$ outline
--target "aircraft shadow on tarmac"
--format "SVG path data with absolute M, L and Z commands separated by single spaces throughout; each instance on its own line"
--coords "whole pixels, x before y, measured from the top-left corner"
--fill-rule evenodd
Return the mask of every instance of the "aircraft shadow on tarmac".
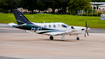
M 59 39 L 50 40 L 48 39 L 42 39 L 40 40 L 47 41 L 54 41 L 65 42 L 78 42 L 75 40 L 65 40 L 63 41 Z
M 52 40 L 48 39 L 31 39 L 27 40 L 23 39 L 25 40 L 9 40 L 9 41 L 22 42 L 30 42 L 34 41 L 32 42 L 39 41 L 48 41 L 52 42 L 50 41 L 54 42 L 53 41 L 66 42 L 78 42 L 78 41 L 73 39 L 67 40 L 61 41 L 63 40 L 57 39 Z

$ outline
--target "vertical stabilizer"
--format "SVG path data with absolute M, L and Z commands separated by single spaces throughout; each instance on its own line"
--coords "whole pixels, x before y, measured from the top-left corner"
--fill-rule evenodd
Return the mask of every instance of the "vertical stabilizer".
M 18 24 L 19 25 L 26 23 L 27 24 L 32 24 L 20 11 L 16 9 L 14 9 L 12 10 L 14 14 Z

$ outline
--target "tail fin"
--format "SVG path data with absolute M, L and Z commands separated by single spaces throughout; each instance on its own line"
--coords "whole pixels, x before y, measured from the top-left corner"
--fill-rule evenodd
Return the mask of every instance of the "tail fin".
M 14 9 L 12 10 L 14 14 L 17 21 L 18 25 L 25 24 L 23 23 L 28 24 L 32 24 L 21 12 L 16 9 Z

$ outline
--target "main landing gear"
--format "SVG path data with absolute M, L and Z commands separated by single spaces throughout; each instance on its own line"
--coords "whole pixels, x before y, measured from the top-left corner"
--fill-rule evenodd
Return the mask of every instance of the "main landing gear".
M 50 36 L 50 40 L 53 40 L 53 36 Z
M 65 39 L 65 35 L 62 35 L 61 40 L 64 41 Z M 54 39 L 53 36 L 50 36 L 50 40 L 53 40 Z
M 80 38 L 78 37 L 75 39 L 80 40 Z

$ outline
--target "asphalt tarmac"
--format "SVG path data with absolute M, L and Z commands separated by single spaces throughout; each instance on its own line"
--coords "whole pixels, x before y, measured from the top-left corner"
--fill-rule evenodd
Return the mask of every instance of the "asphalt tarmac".
M 50 40 L 48 36 L 36 34 L 35 35 L 33 34 L 27 33 L 23 30 L 18 29 L 14 28 L 12 28 L 6 24 L 0 24 L 0 59 L 105 59 L 105 29 L 92 29 L 89 31 L 90 35 L 85 38 L 83 34 L 79 35 L 80 39 L 81 38 L 78 42 L 76 39 L 76 36 L 68 36 L 70 35 L 65 36 L 65 41 L 61 41 L 61 36 L 56 36 L 55 35 L 54 40 Z

